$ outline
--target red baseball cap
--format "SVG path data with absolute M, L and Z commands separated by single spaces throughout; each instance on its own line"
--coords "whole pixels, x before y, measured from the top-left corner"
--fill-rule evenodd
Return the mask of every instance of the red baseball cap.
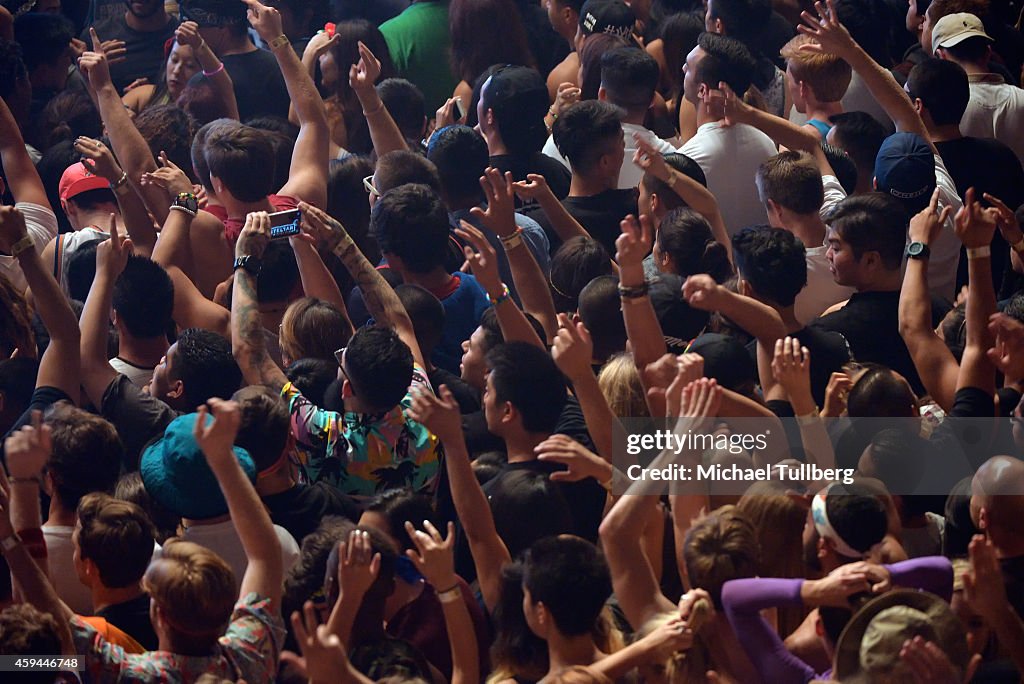
M 107 179 L 94 174 L 87 169 L 82 162 L 78 162 L 68 167 L 63 173 L 59 182 L 59 197 L 63 201 L 85 192 L 98 189 L 110 189 L 110 184 Z

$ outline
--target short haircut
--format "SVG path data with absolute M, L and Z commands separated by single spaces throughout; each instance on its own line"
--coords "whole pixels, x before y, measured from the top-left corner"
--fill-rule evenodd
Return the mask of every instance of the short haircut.
M 398 78 L 387 78 L 379 83 L 376 88 L 379 97 L 405 138 L 418 141 L 423 133 L 425 122 L 425 99 L 421 90 L 414 84 L 406 79 Z
M 366 507 L 365 511 L 378 513 L 386 519 L 388 524 L 388 533 L 400 544 L 399 552 L 417 548 L 404 527 L 406 521 L 412 522 L 419 530 L 425 521 L 430 521 L 440 530 L 442 526 L 435 515 L 430 497 L 407 488 L 395 488 L 383 492 L 374 497 Z
M 836 484 L 831 487 L 826 498 L 826 511 L 829 522 L 840 538 L 854 550 L 864 554 L 883 540 L 888 530 L 888 521 L 884 505 L 872 491 L 858 484 Z
M 82 498 L 92 492 L 111 492 L 119 476 L 125 453 L 123 445 L 115 427 L 109 422 L 101 417 L 66 403 L 59 403 L 46 416 L 46 423 L 51 430 L 52 450 L 46 466 L 53 480 L 55 492 L 64 508 L 69 511 L 76 510 Z
M 182 380 L 185 404 L 189 406 L 197 406 L 205 403 L 211 398 L 229 399 L 242 383 L 242 373 L 232 354 L 231 341 L 216 333 L 198 328 L 189 328 L 181 333 L 176 344 L 176 353 L 170 370 L 174 380 Z
M 586 173 L 592 171 L 602 156 L 608 153 L 612 145 L 621 143 L 623 136 L 621 120 L 622 110 L 611 104 L 594 100 L 586 100 L 572 105 L 556 121 L 552 130 L 553 139 L 559 151 L 569 162 L 574 173 Z
M 705 32 L 700 35 L 698 45 L 705 54 L 698 64 L 696 76 L 699 82 L 714 90 L 719 89 L 719 82 L 725 82 L 740 98 L 749 89 L 756 67 L 756 61 L 744 43 L 737 39 L 717 34 Z
M 552 482 L 546 473 L 529 470 L 510 470 L 500 472 L 488 485 L 488 498 L 496 530 L 508 549 L 511 558 L 517 558 L 533 544 L 544 537 L 573 532 L 573 519 L 571 511 L 558 482 Z
M 23 59 L 21 46 L 16 41 L 8 41 L 0 39 L 0 97 L 6 100 L 13 95 L 19 82 L 25 82 L 28 77 L 27 70 Z
M 498 320 L 497 313 L 494 307 L 488 307 L 482 314 L 479 326 L 483 333 L 481 341 L 481 347 L 484 353 L 499 346 L 504 344 L 504 337 Z M 525 313 L 527 319 L 539 339 L 545 339 L 547 335 L 542 325 L 536 317 L 529 313 Z
M 850 417 L 869 417 L 873 418 L 890 417 L 914 417 L 918 414 L 915 395 L 905 380 L 900 378 L 888 367 L 878 364 L 860 364 L 866 368 L 856 379 L 848 394 L 847 412 Z M 874 421 L 875 426 L 880 425 L 879 421 Z
M 839 102 L 845 94 L 852 78 L 852 70 L 849 64 L 838 56 L 830 53 L 802 50 L 801 47 L 816 42 L 814 38 L 806 34 L 798 34 L 786 43 L 781 50 L 781 56 L 785 59 L 794 79 L 799 82 L 803 82 L 809 87 L 820 102 Z
M 755 526 L 736 506 L 725 506 L 714 511 L 693 523 L 685 537 L 683 552 L 687 573 L 693 587 L 707 590 L 716 608 L 721 609 L 721 591 L 724 584 L 730 580 L 757 576 L 759 574 L 761 553 Z
M 761 163 L 756 173 L 755 181 L 762 203 L 771 200 L 780 206 L 799 215 L 815 215 L 819 212 L 824 201 L 824 195 L 821 172 L 809 154 L 791 150 L 787 150 L 776 155 Z
M 281 458 L 288 441 L 290 430 L 290 416 L 287 405 L 278 393 L 262 385 L 251 385 L 241 389 L 233 395 L 232 399 L 241 405 L 241 422 L 235 441 L 235 445 L 246 449 L 252 456 L 257 472 L 260 473 L 275 465 Z
M 643 50 L 634 46 L 611 49 L 601 56 L 601 85 L 605 90 L 609 102 L 630 111 L 645 111 L 651 104 L 660 76 L 658 62 Z
M 836 137 L 840 147 L 850 155 L 859 168 L 866 169 L 873 169 L 878 152 L 887 135 L 885 128 L 869 114 L 859 111 L 853 111 L 834 115 L 829 119 L 834 125 Z
M 52 614 L 41 611 L 27 603 L 11 604 L 0 612 L 0 651 L 8 656 L 48 656 L 62 652 L 61 629 Z M 52 684 L 55 675 L 51 672 L 31 672 L 27 670 L 18 675 L 12 675 L 12 681 L 28 684 Z
M 675 272 L 684 278 L 690 275 L 706 273 L 712 276 L 719 283 L 725 282 L 732 274 L 732 268 L 726 247 L 716 240 L 710 225 L 702 215 L 687 207 L 681 207 L 672 210 L 664 217 L 659 225 L 656 239 L 659 249 L 672 258 Z
M 108 588 L 128 588 L 141 580 L 152 558 L 156 531 L 148 516 L 141 507 L 131 502 L 119 500 L 102 493 L 91 493 L 82 498 L 77 509 L 78 520 L 81 525 L 78 540 L 82 559 L 91 560 L 97 567 L 101 583 Z
M 170 539 L 165 542 L 158 557 L 152 561 L 143 578 L 143 588 L 157 605 L 166 623 L 172 631 L 179 648 L 185 647 L 197 650 L 212 648 L 228 623 L 237 599 L 236 579 L 230 566 L 215 552 L 197 544 L 179 539 Z
M 415 184 L 425 185 L 437 193 L 441 193 L 441 183 L 435 165 L 421 154 L 406 150 L 397 150 L 385 154 L 379 158 L 374 174 L 377 191 L 382 195 L 402 185 Z
M 597 276 L 612 273 L 610 257 L 601 243 L 587 236 L 576 236 L 564 242 L 552 257 L 549 278 L 556 310 L 560 312 L 571 312 L 577 308 L 579 294 L 586 285 Z
M 256 280 L 256 289 L 257 301 L 262 304 L 287 302 L 291 299 L 300 280 L 300 276 L 297 262 L 294 252 L 286 240 L 276 240 L 268 243 L 264 251 L 261 269 Z
M 601 551 L 590 542 L 575 536 L 565 535 L 541 539 L 533 544 L 524 556 L 523 586 L 534 603 L 543 603 L 559 632 L 566 636 L 581 636 L 592 632 L 605 603 L 612 593 L 610 572 Z
M 820 145 L 833 172 L 846 194 L 850 195 L 855 193 L 859 175 L 857 166 L 852 157 L 844 150 L 822 141 Z
M 355 333 L 346 348 L 344 371 L 353 387 L 354 392 L 365 402 L 379 411 L 387 411 L 398 405 L 407 392 L 412 381 L 413 369 L 413 354 L 393 329 L 378 327 L 365 327 Z
M 146 257 L 130 255 L 124 269 L 115 282 L 113 293 L 113 308 L 129 333 L 136 338 L 147 339 L 165 336 L 171 324 L 174 301 L 174 290 L 172 281 L 162 266 Z
M 146 141 L 154 157 L 158 157 L 161 152 L 166 152 L 168 159 L 184 171 L 190 179 L 193 175 L 190 162 L 191 145 L 197 128 L 196 120 L 187 112 L 172 104 L 147 107 L 134 118 L 135 125 Z
M 579 298 L 579 314 L 584 324 L 590 332 L 593 341 L 594 357 L 602 361 L 618 352 L 624 351 L 627 337 L 621 309 L 621 299 L 618 291 L 619 279 L 613 275 L 606 275 L 593 279 L 581 292 Z
M 909 219 L 902 203 L 887 193 L 873 192 L 846 198 L 840 202 L 829 217 L 829 225 L 851 248 L 856 259 L 860 260 L 865 253 L 871 251 L 878 252 L 885 267 L 891 271 L 900 268 L 905 248 Z
M 353 333 L 352 326 L 343 312 L 330 302 L 312 297 L 304 297 L 292 302 L 286 310 L 281 322 L 281 351 L 293 361 L 304 358 L 315 358 L 335 363 L 334 352 L 347 344 Z
M 549 97 L 544 77 L 534 69 L 521 66 L 504 66 L 484 73 L 480 78 L 480 97 L 483 112 L 491 110 L 494 116 L 495 126 L 503 141 L 509 149 L 521 154 L 527 154 L 541 150 L 547 137 L 544 118 L 550 104 Z
M 289 380 L 306 397 L 319 406 L 325 406 L 325 399 L 329 386 L 337 380 L 338 370 L 337 361 L 312 358 L 302 358 L 292 362 L 284 371 Z
M 371 229 L 383 253 L 400 257 L 405 267 L 414 273 L 425 274 L 444 266 L 448 252 L 449 230 L 448 215 L 437 193 L 431 188 L 422 184 L 405 184 L 384 193 L 371 212 Z
M 233 127 L 237 122 L 231 119 L 220 118 L 202 125 L 196 132 L 192 142 L 190 153 L 193 170 L 200 183 L 207 188 L 212 188 L 209 166 L 206 159 L 205 150 L 206 139 L 220 130 Z
M 231 124 L 224 123 L 207 130 L 204 147 L 204 156 L 210 177 L 216 176 L 233 196 L 243 202 L 254 202 L 262 200 L 273 192 L 273 174 L 275 155 L 270 136 L 267 132 L 235 122 Z
M 799 238 L 789 231 L 765 225 L 747 228 L 733 236 L 732 241 L 734 258 L 740 277 L 747 281 L 757 295 L 781 307 L 792 306 L 796 297 L 807 284 L 806 250 Z
M 486 360 L 497 403 L 510 402 L 521 415 L 524 429 L 533 433 L 553 433 L 567 401 L 567 385 L 564 377 L 547 351 L 525 342 L 509 342 L 492 349 L 487 353 Z
M 74 36 L 74 26 L 70 20 L 60 14 L 31 12 L 17 17 L 14 21 L 14 38 L 21 45 L 22 58 L 26 68 L 31 71 L 40 66 L 52 63 L 70 50 L 70 42 Z
M 658 196 L 660 202 L 669 210 L 686 205 L 685 201 L 666 183 L 649 172 L 645 172 L 641 182 L 650 194 Z M 680 153 L 670 153 L 663 156 L 667 165 L 699 183 L 706 188 L 707 184 L 706 176 L 700 166 L 689 157 Z
M 765 0 L 715 0 L 713 4 L 708 2 L 709 13 L 712 19 L 719 19 L 724 23 L 727 34 L 746 43 L 752 43 L 769 20 L 771 12 L 771 4 Z
M 914 66 L 907 79 L 907 88 L 909 96 L 913 99 L 920 99 L 936 125 L 950 125 L 959 124 L 967 108 L 970 97 L 970 88 L 967 74 L 962 66 L 952 61 L 929 58 Z
M 871 440 L 870 451 L 874 477 L 880 480 L 891 494 L 900 495 L 902 500 L 902 513 L 907 516 L 922 515 L 929 509 L 929 497 L 911 496 L 916 491 L 928 466 L 929 441 L 907 430 L 895 428 L 888 428 L 878 431 Z
M 444 307 L 440 300 L 429 291 L 419 285 L 411 284 L 403 284 L 396 287 L 395 291 L 402 303 L 413 325 L 418 345 L 424 357 L 429 358 L 441 340 L 443 335 L 446 315 Z
M 489 154 L 487 144 L 483 137 L 470 127 L 461 125 L 453 125 L 441 129 L 434 135 L 429 144 L 427 157 L 436 167 L 444 193 L 450 199 L 481 199 L 483 195 L 479 180 L 489 164 Z

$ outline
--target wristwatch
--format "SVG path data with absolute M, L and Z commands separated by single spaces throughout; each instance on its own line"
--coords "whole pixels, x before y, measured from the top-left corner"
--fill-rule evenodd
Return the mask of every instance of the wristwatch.
M 250 255 L 245 255 L 236 258 L 233 265 L 233 271 L 237 271 L 238 269 L 242 269 L 254 277 L 258 276 L 262 267 L 262 260 L 258 257 Z
M 929 258 L 930 254 L 930 249 L 927 244 L 917 241 L 913 241 L 907 246 L 905 254 L 909 259 L 919 259 L 923 260 Z
M 197 214 L 199 207 L 196 195 L 192 193 L 179 193 L 173 201 L 171 205 L 170 209 L 177 209 L 189 214 L 194 218 Z

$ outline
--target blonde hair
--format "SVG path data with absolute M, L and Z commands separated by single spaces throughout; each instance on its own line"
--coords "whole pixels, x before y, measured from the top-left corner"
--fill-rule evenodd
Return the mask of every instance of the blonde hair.
M 291 303 L 283 315 L 279 342 L 282 354 L 292 362 L 305 358 L 313 358 L 334 361 L 334 352 L 346 346 L 353 333 L 352 327 L 342 312 L 330 302 L 312 297 L 303 297 Z
M 621 418 L 648 417 L 649 413 L 639 372 L 634 363 L 633 355 L 627 351 L 610 357 L 600 371 L 598 378 L 599 387 L 614 415 Z
M 704 599 L 698 599 L 693 606 L 687 624 L 694 634 L 694 641 L 690 649 L 673 653 L 664 663 L 654 665 L 664 666 L 665 680 L 671 684 L 681 684 L 691 682 L 703 684 L 705 673 L 710 668 L 711 658 L 702 636 L 702 628 L 711 621 L 713 614 L 712 606 Z M 675 611 L 658 613 L 646 621 L 637 631 L 634 636 L 634 641 L 641 640 L 670 621 L 679 617 Z
M 825 52 L 818 52 L 800 49 L 802 46 L 818 42 L 814 38 L 806 34 L 798 34 L 782 47 L 780 54 L 785 59 L 794 79 L 805 83 L 813 92 L 816 98 L 822 102 L 838 102 L 843 98 L 852 78 L 852 70 L 849 64 L 837 55 Z
M 171 539 L 166 542 L 159 557 L 151 563 L 143 578 L 143 588 L 152 597 L 172 632 L 176 651 L 189 655 L 206 655 L 229 621 L 237 596 L 234 573 L 228 564 L 214 552 L 197 544 L 178 539 Z
M 725 582 L 733 579 L 751 577 L 759 575 L 760 559 L 760 549 L 754 524 L 736 507 L 728 504 L 695 521 L 686 536 L 683 548 L 687 574 L 693 587 L 706 589 L 711 596 L 716 607 L 720 608 L 721 589 Z

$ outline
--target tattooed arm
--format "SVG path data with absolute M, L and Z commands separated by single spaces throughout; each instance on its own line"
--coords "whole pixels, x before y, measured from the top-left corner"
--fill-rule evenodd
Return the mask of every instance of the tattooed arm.
M 243 268 L 238 268 L 234 275 L 231 311 L 231 334 L 233 355 L 241 368 L 246 384 L 263 384 L 278 392 L 288 383 L 287 377 L 271 358 L 266 349 L 263 326 L 256 292 L 257 278 Z M 236 244 L 236 257 L 248 256 L 260 260 L 269 241 L 270 220 L 267 212 L 255 212 L 247 215 L 245 224 Z
M 376 322 L 394 328 L 399 338 L 408 345 L 418 366 L 427 368 L 415 337 L 413 325 L 397 294 L 366 258 L 339 221 L 313 206 L 301 201 L 299 205 L 306 231 L 324 241 L 340 259 L 360 289 L 369 312 Z

